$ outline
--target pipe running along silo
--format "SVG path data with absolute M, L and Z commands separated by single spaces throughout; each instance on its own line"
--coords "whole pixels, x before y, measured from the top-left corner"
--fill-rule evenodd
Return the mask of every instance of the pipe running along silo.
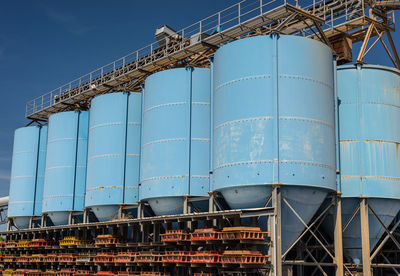
M 135 205 L 138 200 L 140 139 L 141 109 L 141 93 L 133 93 L 125 92 L 123 93 L 117 93 L 107 94 L 96 97 L 92 100 L 90 111 L 89 137 L 86 194 L 85 206 L 91 208 L 99 221 L 111 220 L 117 214 L 119 207 L 123 204 Z
M 351 65 L 338 67 L 337 75 L 339 106 L 339 122 L 342 210 L 342 217 L 343 225 L 347 223 L 357 209 L 362 198 L 367 198 L 367 202 L 387 228 L 400 209 L 400 165 L 399 154 L 400 132 L 400 71 L 389 67 L 369 65 Z M 343 232 L 343 243 L 345 256 L 349 257 L 356 263 L 361 261 L 361 242 L 361 229 L 359 212 L 357 214 Z M 370 210 L 369 219 L 370 248 L 371 252 L 381 237 L 385 232 L 385 230 Z
M 75 211 L 83 211 L 84 205 L 84 200 L 86 176 L 87 151 L 88 129 L 89 111 L 70 111 L 50 115 L 49 120 L 45 178 L 44 188 L 42 212 L 48 215 L 54 225 L 58 225 L 67 224 L 70 212 Z
M 273 184 L 281 184 L 282 211 L 282 249 L 284 253 L 304 229 L 304 225 L 282 200 L 287 200 L 304 221 L 308 223 L 323 201 L 328 193 L 336 189 L 334 107 L 333 72 L 333 55 L 329 47 L 317 41 L 301 37 L 272 34 L 271 36 L 260 36 L 239 40 L 226 45 L 217 50 L 214 58 L 213 119 L 213 166 L 212 189 L 221 193 L 230 207 L 234 209 L 263 207 L 271 194 Z
M 46 153 L 47 133 L 47 126 L 31 126 L 19 128 L 15 132 L 10 185 L 8 209 L 8 217 L 12 218 L 14 225 L 18 228 L 28 228 L 31 216 L 41 216 L 44 177 Z
M 209 190 L 209 163 L 210 141 L 210 69 L 188 67 L 161 71 L 150 76 L 146 79 L 143 93 L 144 101 L 142 111 L 142 119 L 143 123 L 142 132 L 141 159 L 141 186 L 139 191 L 140 199 L 147 201 L 156 215 L 161 215 L 183 213 L 184 196 L 206 196 Z M 201 208 L 202 203 L 198 203 L 196 207 Z

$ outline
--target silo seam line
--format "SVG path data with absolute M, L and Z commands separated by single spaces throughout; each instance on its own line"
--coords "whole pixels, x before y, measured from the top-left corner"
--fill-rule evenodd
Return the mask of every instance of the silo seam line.
M 141 182 L 155 180 L 165 179 L 178 178 L 185 178 L 190 176 L 188 175 L 176 175 L 174 176 L 165 176 L 153 177 L 142 179 Z
M 98 155 L 90 156 L 92 157 L 88 158 L 88 161 L 98 158 L 111 157 L 120 157 L 123 155 L 121 154 L 103 154 L 102 155 Z
M 360 102 L 361 104 L 365 104 L 382 105 L 389 106 L 397 108 L 400 108 L 400 106 L 392 104 L 385 103 L 379 102 Z M 345 104 L 349 104 L 347 105 L 354 104 L 358 104 L 357 102 L 353 102 L 341 101 L 340 105 Z
M 232 80 L 226 82 L 221 84 L 214 89 L 215 93 L 216 92 L 223 87 L 241 81 L 249 80 L 260 79 L 266 78 L 270 78 L 273 76 L 270 74 L 263 74 L 261 75 L 254 75 L 240 78 Z
M 33 178 L 36 176 L 13 176 L 9 179 L 11 179 L 26 178 Z
M 111 122 L 107 123 L 104 123 L 95 125 L 90 127 L 89 130 L 89 131 L 96 128 L 100 127 L 113 126 L 118 125 L 122 125 L 122 122 Z
M 381 176 L 368 176 L 352 175 L 342 175 L 341 178 L 361 178 L 374 179 L 378 179 L 391 180 L 400 181 L 400 177 Z
M 180 141 L 184 141 L 187 139 L 185 138 L 173 138 L 171 139 L 164 139 L 156 140 L 143 144 L 142 147 L 143 148 L 149 145 L 159 143 L 171 142 Z
M 280 116 L 279 119 L 282 120 L 292 120 L 303 121 L 312 123 L 321 124 L 330 127 L 330 128 L 334 129 L 334 126 L 326 122 L 319 120 L 307 118 L 301 117 L 296 117 L 284 116 Z
M 271 163 L 275 162 L 273 161 L 275 160 L 256 160 L 254 161 L 244 161 L 228 163 L 220 165 L 214 168 L 214 170 L 220 169 L 226 167 L 236 166 L 239 165 L 254 164 Z
M 272 163 L 275 161 L 273 160 L 257 160 L 255 161 L 244 161 L 228 163 L 215 167 L 214 170 L 220 169 L 225 167 L 229 167 L 241 165 L 252 164 Z M 325 164 L 308 161 L 294 160 L 279 160 L 279 163 L 291 163 L 307 165 L 322 167 L 326 168 L 337 171 L 336 170 L 335 168 L 329 165 Z
M 43 196 L 43 199 L 60 198 L 67 197 L 71 197 L 74 195 L 72 194 L 64 194 L 62 195 L 55 195 Z
M 35 151 L 17 151 L 19 152 L 14 152 L 13 155 L 21 154 L 26 153 L 32 153 Z
M 210 102 L 192 102 L 192 105 L 208 105 L 206 106 L 210 105 Z
M 264 117 L 259 117 L 249 118 L 237 120 L 235 120 L 223 123 L 215 127 L 214 130 L 218 129 L 219 128 L 238 123 L 241 123 L 250 121 L 265 120 L 271 120 L 274 118 L 271 116 L 266 116 Z
M 176 102 L 172 103 L 169 103 L 157 105 L 151 107 L 145 110 L 143 113 L 144 114 L 151 110 L 163 107 L 167 107 L 179 105 L 184 105 L 188 103 L 186 102 Z
M 97 187 L 86 189 L 86 192 L 90 192 L 95 190 L 112 189 L 120 189 L 124 188 L 123 186 L 99 186 L 101 187 Z M 125 186 L 125 188 L 125 189 L 129 189 L 136 190 L 139 188 L 136 186 Z
M 333 86 L 329 84 L 319 80 L 308 77 L 301 76 L 297 75 L 281 74 L 280 73 L 279 78 L 288 78 L 304 80 L 309 81 L 323 85 L 329 88 L 333 89 Z
M 46 171 L 56 169 L 68 168 L 72 168 L 75 166 L 57 166 L 53 167 L 49 167 L 45 169 Z
M 211 140 L 208 138 L 191 138 L 192 141 L 197 141 L 208 142 Z
M 364 140 L 361 141 L 364 142 L 369 142 L 384 143 L 388 143 L 399 144 L 400 142 L 400 141 L 381 140 L 368 139 L 364 139 Z M 340 143 L 344 143 L 357 142 L 361 142 L 358 140 L 340 140 Z
M 76 138 L 60 138 L 58 139 L 48 140 L 48 144 L 61 141 L 65 141 L 76 140 Z

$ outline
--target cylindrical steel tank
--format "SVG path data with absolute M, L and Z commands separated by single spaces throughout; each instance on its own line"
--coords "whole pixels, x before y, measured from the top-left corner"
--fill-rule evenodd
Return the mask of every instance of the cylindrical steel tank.
M 115 93 L 102 95 L 94 98 L 91 104 L 90 113 L 88 157 L 88 161 L 85 206 L 91 208 L 100 221 L 111 220 L 118 210 L 120 204 L 135 204 L 138 200 L 139 170 L 140 137 L 141 111 L 141 93 L 133 93 L 125 92 L 123 93 Z
M 400 164 L 399 155 L 400 133 L 400 71 L 392 68 L 372 65 L 350 65 L 339 67 L 337 73 L 339 104 L 339 123 L 341 178 L 342 204 L 342 213 L 343 223 L 347 222 L 357 208 L 361 197 L 367 197 L 369 206 L 374 210 L 386 227 L 390 224 L 400 209 Z M 343 233 L 344 253 L 356 263 L 361 260 L 361 250 L 348 248 L 361 248 L 361 239 L 360 218 L 358 213 Z M 385 231 L 374 215 L 370 213 L 369 220 L 370 248 L 373 249 Z
M 183 205 L 183 195 L 202 196 L 207 195 L 209 187 L 210 108 L 210 69 L 189 67 L 162 71 L 149 76 L 146 80 L 144 91 L 144 100 L 142 120 L 143 121 L 141 151 L 141 187 L 139 191 L 140 199 L 145 200 L 149 203 L 155 214 L 160 215 L 181 213 Z
M 14 145 L 12 161 L 12 165 L 8 209 L 8 217 L 12 218 L 16 227 L 21 228 L 27 228 L 29 224 L 29 220 L 31 216 L 40 216 L 41 214 L 43 187 L 43 178 L 45 166 L 47 135 L 47 126 L 31 126 L 17 129 L 14 136 Z
M 212 189 L 221 192 L 230 207 L 236 209 L 242 208 L 263 207 L 271 194 L 271 185 L 277 184 L 281 185 L 282 198 L 286 199 L 307 224 L 311 219 L 328 193 L 336 189 L 335 152 L 333 69 L 333 57 L 330 48 L 320 42 L 302 37 L 273 35 L 269 36 L 259 36 L 235 41 L 220 48 L 214 56 L 213 116 L 213 162 Z M 282 203 L 282 248 L 284 252 L 303 230 L 304 226 L 286 204 Z
M 68 220 L 69 211 L 82 211 L 84 207 L 84 200 L 86 176 L 87 150 L 88 131 L 89 111 L 71 111 L 51 115 L 49 119 L 45 177 L 44 186 L 42 212 L 47 214 L 55 225 L 67 224 Z

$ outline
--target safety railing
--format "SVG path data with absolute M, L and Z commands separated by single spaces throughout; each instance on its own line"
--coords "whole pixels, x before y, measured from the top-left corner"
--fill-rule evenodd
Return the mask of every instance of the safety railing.
M 364 0 L 334 0 L 330 1 L 324 0 L 317 1 L 303 0 L 245 0 L 220 11 L 193 24 L 177 32 L 171 37 L 165 38 L 161 41 L 154 42 L 142 48 L 112 62 L 78 78 L 62 86 L 36 98 L 30 101 L 26 105 L 26 117 L 30 117 L 34 114 L 42 111 L 52 106 L 98 87 L 105 83 L 118 79 L 121 76 L 141 68 L 149 64 L 153 64 L 159 60 L 195 44 L 200 43 L 206 38 L 223 33 L 233 27 L 238 26 L 258 16 L 261 16 L 272 9 L 284 4 L 289 4 L 300 7 L 321 18 L 325 19 L 324 28 L 333 28 L 335 24 L 351 19 L 354 14 L 359 15 L 364 13 Z M 315 31 L 310 28 L 310 32 Z
M 200 43 L 204 36 L 209 36 L 217 33 L 246 21 L 261 14 L 266 11 L 266 7 L 278 1 L 279 0 L 245 0 L 218 12 L 179 31 L 174 38 L 179 42 L 174 44 L 175 50 L 180 50 L 192 43 Z M 154 54 L 160 47 L 160 42 L 154 42 L 149 45 L 127 55 L 95 70 L 28 102 L 26 106 L 26 116 L 28 117 L 33 114 L 56 104 L 56 98 L 64 93 L 80 87 L 87 86 L 81 91 L 77 91 L 80 93 L 93 88 L 106 79 L 105 76 L 112 74 L 120 69 L 139 61 Z M 165 52 L 169 52 L 167 38 L 162 42 L 166 44 Z M 139 68 L 141 64 L 137 64 L 133 67 Z

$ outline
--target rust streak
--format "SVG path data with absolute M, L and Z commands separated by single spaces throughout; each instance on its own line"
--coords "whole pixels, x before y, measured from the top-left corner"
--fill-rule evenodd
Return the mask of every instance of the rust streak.
M 396 160 L 398 160 L 399 148 L 400 142 L 393 141 L 381 140 L 365 139 L 367 140 L 363 140 L 368 143 L 369 142 L 386 143 L 390 143 L 395 144 L 396 150 Z

